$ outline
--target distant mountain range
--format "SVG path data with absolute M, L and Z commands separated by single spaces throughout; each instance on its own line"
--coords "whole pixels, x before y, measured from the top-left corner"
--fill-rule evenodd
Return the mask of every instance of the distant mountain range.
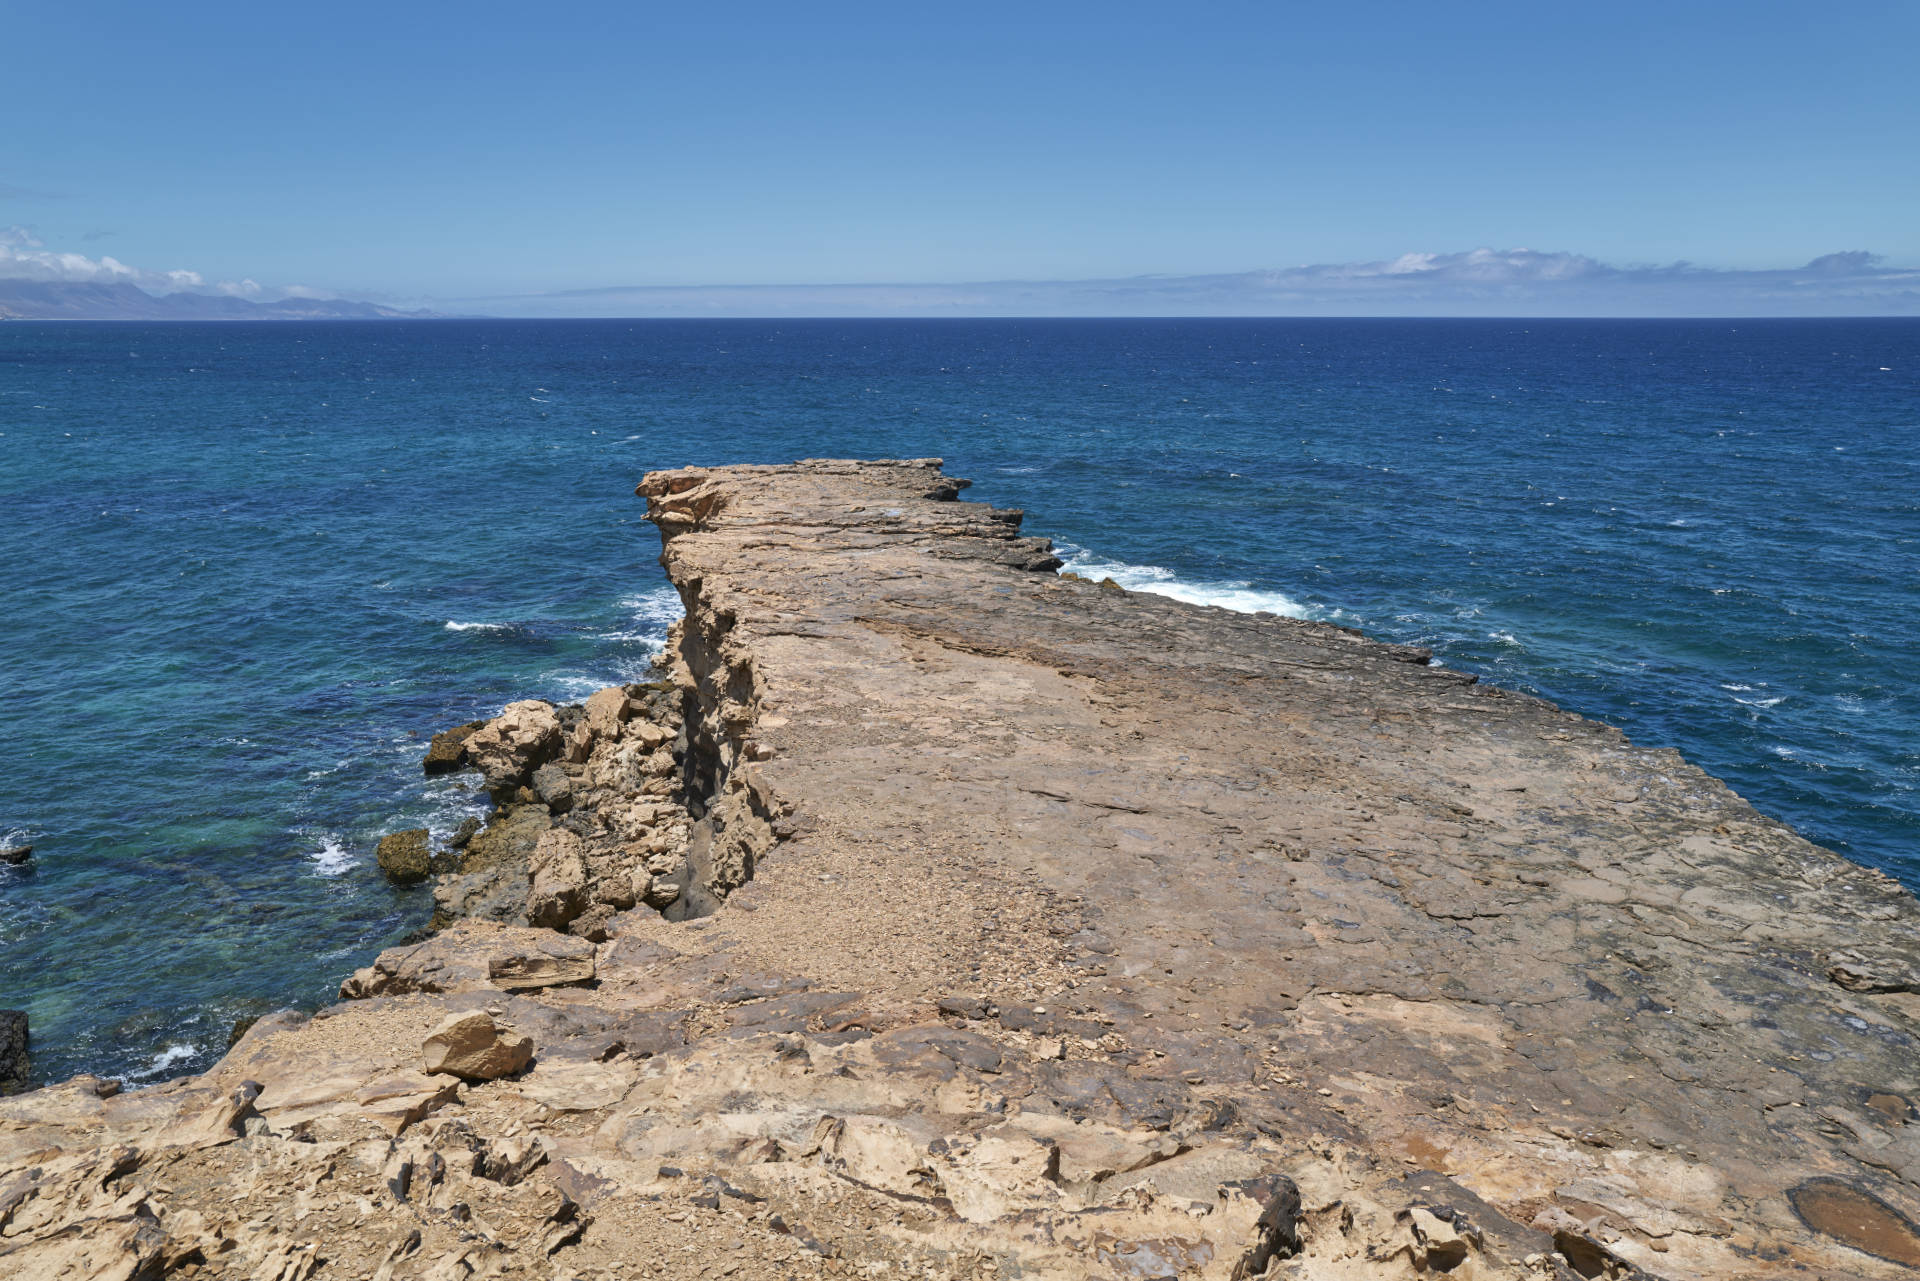
M 0 319 L 127 320 L 279 320 L 420 318 L 434 315 L 425 311 L 405 311 L 372 303 L 333 299 L 289 298 L 273 302 L 255 302 L 239 298 L 188 293 L 153 295 L 129 283 L 74 282 L 0 278 Z

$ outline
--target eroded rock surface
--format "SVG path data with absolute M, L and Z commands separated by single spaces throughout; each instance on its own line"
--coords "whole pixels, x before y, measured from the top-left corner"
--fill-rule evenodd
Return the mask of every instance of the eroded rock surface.
M 1067 578 L 1017 515 L 954 501 L 962 484 L 925 461 L 657 472 L 642 484 L 688 618 L 674 633 L 663 682 L 599 692 L 581 709 L 518 705 L 520 729 L 463 743 L 501 804 L 436 891 L 444 931 L 355 973 L 332 1010 L 260 1020 L 212 1073 L 135 1093 L 86 1078 L 0 1103 L 0 1274 L 339 1277 L 883 1275 L 956 1278 L 1905 1277 L 1920 1260 L 1920 906 L 1887 879 L 1808 844 L 1672 754 L 1334 627 L 1210 610 Z M 510 1029 L 539 1048 L 518 1076 L 474 1082 L 422 1071 L 421 1043 L 450 1019 Z

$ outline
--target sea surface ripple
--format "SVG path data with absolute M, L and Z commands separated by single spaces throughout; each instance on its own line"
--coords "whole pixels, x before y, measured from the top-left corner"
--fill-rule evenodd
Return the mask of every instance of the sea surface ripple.
M 1920 886 L 1920 710 L 1908 668 L 1920 633 L 1920 321 L 1167 321 L 417 322 L 190 325 L 0 324 L 0 548 L 9 584 L 0 620 L 1 842 L 40 850 L 30 870 L 0 869 L 0 1004 L 29 1010 L 43 1080 L 85 1070 L 151 1081 L 217 1058 L 236 1017 L 326 1000 L 342 975 L 426 919 L 427 892 L 387 887 L 371 863 L 380 833 L 423 824 L 443 833 L 483 805 L 461 782 L 420 777 L 425 736 L 525 696 L 566 699 L 641 673 L 678 609 L 632 486 L 651 467 L 819 456 L 942 456 L 978 498 L 1030 510 L 1029 532 L 1056 537 L 1080 570 L 1189 600 L 1340 621 L 1620 726 L 1642 744 L 1672 746 L 1814 839 Z

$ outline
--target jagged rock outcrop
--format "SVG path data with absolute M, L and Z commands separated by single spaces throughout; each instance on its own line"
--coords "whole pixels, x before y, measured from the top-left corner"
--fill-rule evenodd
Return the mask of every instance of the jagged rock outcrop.
M 480 771 L 487 789 L 494 794 L 511 793 L 528 782 L 534 770 L 558 756 L 562 740 L 561 725 L 551 705 L 535 699 L 510 703 L 504 711 L 467 737 L 462 745 L 467 762 Z
M 552 722 L 435 898 L 447 928 L 354 974 L 331 1010 L 261 1019 L 210 1074 L 126 1095 L 86 1078 L 0 1103 L 0 1276 L 53 1267 L 356 1278 L 570 1275 L 1132 1278 L 1901 1278 L 1920 1268 L 1919 904 L 1886 878 L 1809 844 L 1673 754 L 1335 627 L 1205 609 L 1054 575 L 1052 552 L 924 460 L 658 472 L 641 486 L 686 610 L 657 683 L 607 690 Z M 509 1027 L 539 1047 L 517 1076 L 473 1081 L 422 1072 L 421 1043 L 451 1017 Z
M 475 721 L 434 734 L 422 762 L 424 774 L 435 776 L 454 772 L 467 765 L 466 739 L 485 725 L 485 721 Z
M 731 771 L 709 759 L 717 739 L 686 735 L 683 708 L 691 703 L 707 722 L 699 688 L 690 678 L 674 679 L 677 664 L 668 660 L 663 681 L 601 689 L 579 707 L 515 704 L 469 736 L 467 754 L 501 804 L 484 829 L 468 838 L 456 869 L 436 886 L 437 925 L 468 917 L 568 930 L 601 941 L 614 915 L 641 903 L 678 920 L 707 915 L 752 876 L 755 861 L 776 842 L 768 800 L 727 784 Z M 535 766 L 532 761 L 558 742 L 556 760 Z M 521 745 L 506 756 L 494 744 Z

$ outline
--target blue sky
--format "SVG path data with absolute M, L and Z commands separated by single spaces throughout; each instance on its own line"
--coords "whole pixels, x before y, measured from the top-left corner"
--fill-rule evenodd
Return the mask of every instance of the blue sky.
M 0 131 L 0 274 L 96 274 L 108 256 L 148 287 L 303 289 L 503 311 L 566 309 L 544 294 L 632 287 L 1107 280 L 1144 275 L 1209 277 L 1523 248 L 1619 270 L 1684 261 L 1734 274 L 1781 271 L 1842 250 L 1883 254 L 1875 272 L 1920 265 L 1920 4 L 1765 4 L 758 5 L 216 4 L 68 4 L 7 7 L 5 125 Z M 1702 272 L 1697 302 L 1710 304 L 1718 275 Z

